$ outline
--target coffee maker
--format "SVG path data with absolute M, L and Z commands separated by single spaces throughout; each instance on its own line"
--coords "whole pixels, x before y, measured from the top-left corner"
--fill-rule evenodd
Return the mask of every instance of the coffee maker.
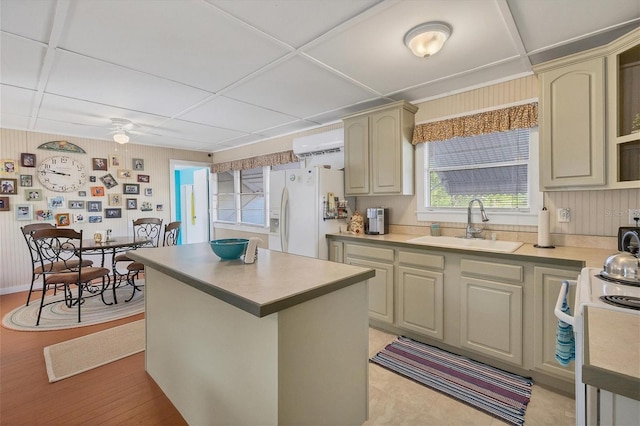
M 388 223 L 389 213 L 389 209 L 381 207 L 377 207 L 373 208 L 367 208 L 367 225 L 365 233 L 367 234 L 380 235 L 389 233 L 389 227 Z

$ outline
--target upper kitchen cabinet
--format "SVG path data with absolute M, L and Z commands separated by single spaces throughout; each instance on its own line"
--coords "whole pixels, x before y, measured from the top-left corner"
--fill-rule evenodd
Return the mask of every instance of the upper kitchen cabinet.
M 608 98 L 608 117 L 609 155 L 608 170 L 609 186 L 613 188 L 637 188 L 640 184 L 640 30 L 636 30 L 624 36 L 611 44 L 607 58 Z
M 404 101 L 400 101 L 344 118 L 345 168 L 345 195 L 350 196 L 375 195 L 413 195 L 413 159 L 414 148 L 411 142 L 415 122 L 414 117 L 418 108 Z
M 606 181 L 605 162 L 605 57 L 585 57 L 585 55 L 571 55 L 573 56 L 547 63 L 535 70 L 539 73 L 540 91 L 540 171 L 541 189 L 548 190 L 571 187 L 604 185 Z
M 534 68 L 539 77 L 540 89 L 540 177 L 542 190 L 590 189 L 611 189 L 634 188 L 640 186 L 640 28 L 605 46 L 545 63 Z

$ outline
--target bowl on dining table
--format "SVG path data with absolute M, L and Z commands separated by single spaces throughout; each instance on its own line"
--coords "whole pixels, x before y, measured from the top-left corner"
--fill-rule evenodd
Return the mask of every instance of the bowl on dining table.
M 228 239 L 219 239 L 210 241 L 210 247 L 215 254 L 223 260 L 230 260 L 239 259 L 244 253 L 249 240 L 248 239 L 234 238 Z

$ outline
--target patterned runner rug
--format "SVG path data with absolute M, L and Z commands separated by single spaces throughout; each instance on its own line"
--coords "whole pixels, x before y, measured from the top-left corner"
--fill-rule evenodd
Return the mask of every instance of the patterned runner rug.
M 401 336 L 373 357 L 370 361 L 410 379 L 441 392 L 513 425 L 523 425 L 525 411 L 531 395 L 532 380 L 439 349 Z

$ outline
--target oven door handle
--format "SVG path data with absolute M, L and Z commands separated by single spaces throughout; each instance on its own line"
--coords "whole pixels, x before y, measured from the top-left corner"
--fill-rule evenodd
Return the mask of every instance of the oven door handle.
M 566 314 L 562 310 L 563 301 L 568 294 L 569 286 L 574 286 L 578 283 L 575 281 L 567 280 L 562 282 L 562 286 L 557 299 L 554 311 L 555 316 L 560 320 L 572 326 L 575 324 L 574 317 Z

